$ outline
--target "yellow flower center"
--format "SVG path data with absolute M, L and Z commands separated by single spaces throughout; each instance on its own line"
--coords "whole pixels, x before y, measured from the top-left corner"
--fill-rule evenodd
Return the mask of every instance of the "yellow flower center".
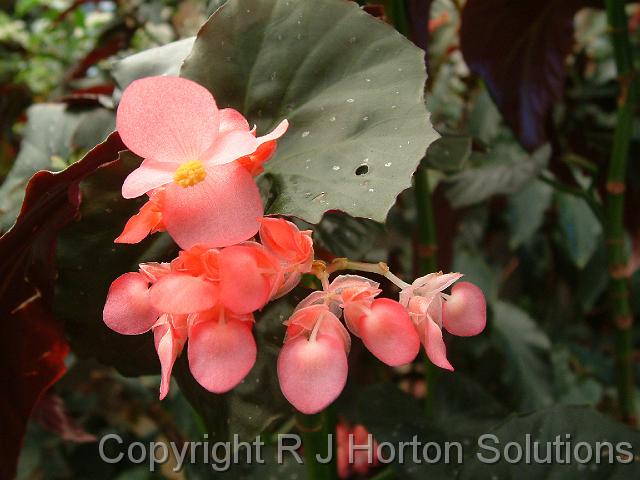
M 183 187 L 188 187 L 193 186 L 203 181 L 207 175 L 203 164 L 200 161 L 194 160 L 183 163 L 179 166 L 175 172 L 174 177 L 174 182 Z

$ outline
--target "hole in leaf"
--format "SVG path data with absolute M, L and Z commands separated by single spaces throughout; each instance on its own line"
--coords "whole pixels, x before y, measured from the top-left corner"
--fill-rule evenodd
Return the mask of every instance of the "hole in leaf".
M 355 174 L 359 176 L 364 175 L 368 173 L 369 169 L 368 165 L 364 164 L 362 165 L 361 165 L 355 170 Z

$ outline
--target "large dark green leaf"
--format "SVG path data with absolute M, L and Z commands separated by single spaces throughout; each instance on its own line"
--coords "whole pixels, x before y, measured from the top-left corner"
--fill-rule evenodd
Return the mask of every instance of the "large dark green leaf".
M 426 76 L 422 52 L 390 27 L 365 13 L 355 3 L 336 0 L 230 0 L 219 9 L 200 30 L 191 53 L 183 65 L 181 74 L 207 87 L 214 95 L 219 105 L 239 109 L 263 133 L 286 117 L 292 126 L 280 142 L 276 155 L 267 166 L 267 172 L 273 178 L 276 196 L 268 212 L 297 216 L 316 224 L 326 210 L 342 210 L 352 215 L 382 221 L 400 192 L 410 186 L 411 176 L 430 143 L 438 137 L 429 123 L 423 97 Z
M 497 478 L 502 479 L 549 479 L 578 480 L 591 479 L 625 480 L 640 477 L 640 464 L 632 458 L 623 464 L 615 457 L 620 453 L 615 449 L 622 441 L 629 444 L 619 446 L 632 454 L 637 454 L 637 447 L 640 443 L 640 432 L 614 422 L 588 407 L 576 407 L 557 406 L 526 415 L 514 417 L 488 434 L 496 436 L 492 439 L 486 439 L 482 444 L 497 448 L 502 454 L 507 443 L 512 442 L 518 443 L 523 454 L 527 451 L 526 442 L 529 435 L 530 446 L 529 451 L 531 461 L 527 462 L 523 456 L 520 462 L 510 463 L 505 460 L 504 453 L 498 463 L 481 462 L 482 459 L 491 459 L 497 456 L 495 452 L 478 444 L 473 454 L 463 466 L 459 479 L 464 480 Z M 556 457 L 555 461 L 544 463 L 533 461 L 533 442 L 539 442 L 538 453 L 544 459 L 549 448 L 551 458 Z M 547 442 L 559 441 L 570 441 L 571 462 L 567 462 L 566 447 L 559 447 L 559 455 L 554 445 L 547 447 Z M 581 464 L 576 461 L 575 453 L 582 459 L 586 459 L 588 447 L 592 453 L 591 461 Z M 517 448 L 509 448 L 510 458 L 515 458 Z M 596 463 L 596 450 L 600 450 L 601 461 Z M 583 445 L 576 449 L 579 442 L 586 442 L 590 447 Z M 611 449 L 611 464 L 607 448 Z M 609 445 L 602 446 L 603 442 L 610 442 Z M 628 455 L 618 457 L 624 459 Z M 601 446 L 597 448 L 598 441 Z
M 548 185 L 539 180 L 535 180 L 528 185 L 522 190 L 509 197 L 507 211 L 507 217 L 509 224 L 510 235 L 509 244 L 511 248 L 516 248 L 525 242 L 539 229 L 543 222 L 545 213 L 551 203 L 553 192 L 552 188 Z
M 174 243 L 165 234 L 155 235 L 136 245 L 114 244 L 113 240 L 118 236 L 130 216 L 136 213 L 143 200 L 131 201 L 123 199 L 120 194 L 122 182 L 129 172 L 138 166 L 140 159 L 130 154 L 123 154 L 121 159 L 103 167 L 89 177 L 81 184 L 82 202 L 78 221 L 63 230 L 58 241 L 58 257 L 59 279 L 57 285 L 55 309 L 58 316 L 65 321 L 65 330 L 77 355 L 94 357 L 105 364 L 117 367 L 124 374 L 134 375 L 156 373 L 159 369 L 151 335 L 128 336 L 120 335 L 110 330 L 102 321 L 102 310 L 110 284 L 118 276 L 129 271 L 136 271 L 139 261 L 160 261 L 168 259 L 177 251 Z

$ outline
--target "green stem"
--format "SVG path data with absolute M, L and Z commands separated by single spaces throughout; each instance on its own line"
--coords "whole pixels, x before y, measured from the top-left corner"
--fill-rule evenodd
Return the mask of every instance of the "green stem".
M 437 270 L 437 242 L 435 224 L 427 168 L 421 165 L 415 173 L 415 196 L 417 212 L 418 240 L 414 250 L 414 254 L 418 260 L 419 275 L 424 275 Z M 425 381 L 427 390 L 425 398 L 425 414 L 428 420 L 433 417 L 433 394 L 436 383 L 437 369 L 424 354 Z
M 630 142 L 632 133 L 634 109 L 638 99 L 638 80 L 633 63 L 633 54 L 628 35 L 628 24 L 624 0 L 606 0 L 607 14 L 620 86 L 614 141 L 608 170 L 606 190 L 605 237 L 607 248 L 610 283 L 609 289 L 612 319 L 617 331 L 616 352 L 618 399 L 621 415 L 626 422 L 635 424 L 635 391 L 633 365 L 633 338 L 632 334 L 633 318 L 629 300 L 627 257 L 625 245 L 624 212 L 624 198 L 626 186 L 626 176 Z
M 298 412 L 296 419 L 298 427 L 302 434 L 303 440 L 304 459 L 308 474 L 309 480 L 333 480 L 337 479 L 337 472 L 335 459 L 337 454 L 335 440 L 335 435 L 328 436 L 335 433 L 335 418 L 330 407 L 321 412 L 313 415 L 305 415 Z M 327 459 L 329 452 L 329 441 L 330 437 L 333 441 L 331 462 L 323 463 L 317 459 Z

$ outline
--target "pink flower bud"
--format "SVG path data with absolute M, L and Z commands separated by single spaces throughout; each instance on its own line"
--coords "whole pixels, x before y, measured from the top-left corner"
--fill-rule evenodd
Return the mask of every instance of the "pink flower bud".
M 142 273 L 130 272 L 120 276 L 111 284 L 103 311 L 103 320 L 108 327 L 120 334 L 133 335 L 140 334 L 149 331 L 160 314 L 151 304 L 149 298 L 149 281 Z
M 369 311 L 361 316 L 356 323 L 357 330 L 364 344 L 371 353 L 383 362 L 391 366 L 399 366 L 413 361 L 419 352 L 420 346 L 420 339 L 406 309 L 396 301 L 385 298 L 380 298 L 373 301 Z
M 278 260 L 263 246 L 254 242 L 246 242 L 241 244 L 222 249 L 218 258 L 220 275 L 220 302 L 231 311 L 238 314 L 246 314 L 262 308 L 268 301 L 274 291 L 280 283 L 282 278 L 282 272 Z
M 277 369 L 281 390 L 289 402 L 302 413 L 309 414 L 317 413 L 333 402 L 342 391 L 346 382 L 348 369 L 347 356 L 342 343 L 334 335 L 320 334 L 312 339 L 302 335 L 284 343 L 279 355 Z
M 461 282 L 454 285 L 450 296 L 443 306 L 443 320 L 444 328 L 454 335 L 461 336 L 473 336 L 482 332 L 486 325 L 486 302 L 482 290 L 472 283 L 466 282 Z
M 257 353 L 257 349 L 254 337 L 252 333 L 253 317 L 250 315 L 238 316 L 219 307 L 201 316 L 189 329 L 188 357 L 190 370 L 197 382 L 209 391 L 216 393 L 223 393 L 229 391 L 240 383 L 249 372 L 255 363 Z

